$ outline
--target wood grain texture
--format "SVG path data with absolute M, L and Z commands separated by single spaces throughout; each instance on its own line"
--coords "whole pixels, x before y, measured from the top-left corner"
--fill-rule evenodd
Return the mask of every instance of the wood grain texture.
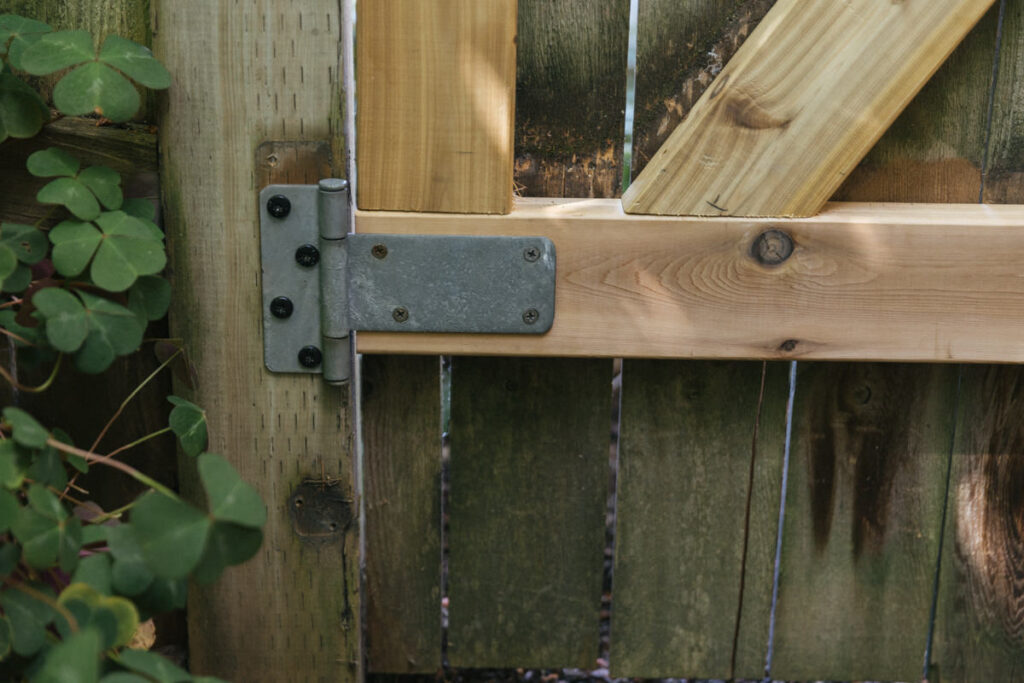
M 783 680 L 822 679 L 919 680 L 927 638 L 952 418 L 956 387 L 956 367 L 865 364 L 800 364 L 793 422 L 793 447 L 786 508 L 772 676 Z
M 626 66 L 628 39 L 629 0 L 519 0 L 518 23 L 514 177 L 518 196 L 611 197 L 621 194 Z
M 452 370 L 449 625 L 449 660 L 456 667 L 591 668 L 597 655 L 607 491 L 611 362 L 591 360 L 455 358 Z
M 456 216 L 362 212 L 356 218 L 359 232 L 400 233 L 546 235 L 554 241 L 558 255 L 555 323 L 545 335 L 467 335 L 360 333 L 361 352 L 452 353 L 629 357 L 996 361 L 1023 361 L 1024 289 L 1017 258 L 1023 238 L 1024 206 L 857 204 L 833 204 L 817 217 L 791 220 L 625 216 L 615 200 L 523 200 L 510 216 Z M 787 232 L 796 246 L 792 256 L 778 267 L 764 267 L 751 256 L 751 244 L 770 226 Z
M 342 158 L 337 7 L 304 0 L 285 5 L 267 0 L 238 7 L 234 3 L 172 0 L 156 4 L 155 51 L 175 78 L 164 104 L 160 135 L 164 202 L 177 298 L 171 317 L 173 331 L 184 339 L 198 368 L 200 385 L 187 395 L 205 408 L 210 427 L 210 450 L 223 454 L 260 493 L 269 507 L 263 547 L 252 561 L 233 569 L 211 587 L 189 592 L 190 657 L 193 670 L 238 680 L 352 681 L 361 676 L 358 547 L 350 420 L 346 391 L 324 385 L 318 376 L 272 375 L 262 365 L 257 192 L 263 184 L 289 178 L 314 183 L 330 160 L 305 155 L 306 169 L 289 169 L 269 163 L 266 148 L 256 149 L 266 139 L 310 140 L 316 150 L 326 140 L 336 161 Z M 289 497 L 302 483 L 307 483 L 308 507 Z M 198 488 L 192 475 L 184 483 L 192 494 Z
M 818 211 L 855 166 L 990 5 L 993 0 L 930 0 L 926 2 L 877 3 L 872 0 L 814 4 L 813 8 L 798 0 L 779 0 L 732 59 L 623 196 L 624 206 L 628 212 L 677 215 L 808 216 Z
M 990 681 L 1021 681 L 1024 677 L 1024 497 L 1024 431 L 1020 418 L 1024 409 L 1023 379 L 1020 367 L 978 366 L 964 369 L 960 414 L 954 451 L 933 658 L 930 676 L 936 680 L 973 682 Z
M 772 6 L 776 0 L 690 0 L 686 2 L 671 0 L 638 0 L 637 56 L 632 171 L 633 177 L 642 170 L 677 126 L 686 116 L 703 93 Z
M 36 193 L 49 180 L 28 175 L 25 165 L 28 156 L 35 151 L 58 145 L 82 161 L 83 167 L 100 164 L 110 167 L 122 174 L 125 196 L 149 199 L 157 203 L 159 199 L 157 167 L 157 136 L 154 129 L 148 125 L 136 124 L 115 127 L 97 126 L 95 119 L 71 117 L 59 119 L 48 125 L 36 137 L 23 140 L 10 139 L 3 143 L 3 154 L 0 158 L 0 184 L 4 189 L 4 203 L 0 212 L 4 220 L 28 223 L 34 223 L 50 214 L 52 207 L 35 202 Z
M 378 673 L 433 673 L 441 667 L 441 419 L 439 363 L 438 357 L 366 356 L 362 362 L 363 381 L 361 410 L 365 474 L 366 555 L 366 609 L 368 670 Z
M 447 0 L 425 3 L 414 0 L 375 0 L 360 6 L 357 25 L 358 139 L 358 206 L 367 209 L 493 213 L 508 213 L 512 197 L 512 119 L 514 115 L 516 0 Z
M 1022 403 L 1020 368 L 1005 366 L 964 368 L 956 441 L 954 445 L 930 679 L 971 683 L 1024 680 L 1024 604 L 1022 600 L 1024 581 L 1024 502 L 1021 498 L 1024 451 L 1021 428 Z M 1024 202 L 1024 160 L 1019 145 L 1024 117 L 1018 79 L 1024 68 L 1024 3 L 1015 0 L 1006 3 L 1001 45 L 997 55 L 999 71 L 994 90 L 992 126 L 982 193 L 986 202 Z
M 768 632 L 781 473 L 787 378 L 787 364 L 777 363 L 767 366 L 762 404 L 762 363 L 716 363 L 626 360 L 623 366 L 623 383 L 611 645 L 612 672 L 617 677 L 759 678 L 763 675 Z

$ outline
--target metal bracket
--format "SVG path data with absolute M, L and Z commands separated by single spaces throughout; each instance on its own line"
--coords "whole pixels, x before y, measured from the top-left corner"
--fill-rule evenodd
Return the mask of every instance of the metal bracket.
M 266 368 L 275 372 L 323 373 L 327 382 L 345 382 L 351 374 L 351 331 L 529 334 L 543 334 L 550 329 L 554 319 L 555 247 L 546 237 L 351 234 L 348 183 L 340 179 L 325 179 L 317 185 L 269 185 L 260 192 L 260 217 L 264 354 Z

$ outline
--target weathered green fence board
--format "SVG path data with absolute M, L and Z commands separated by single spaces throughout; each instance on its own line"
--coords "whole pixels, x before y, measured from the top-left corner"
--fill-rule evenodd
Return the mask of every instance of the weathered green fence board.
M 362 362 L 362 425 L 366 528 L 366 563 L 367 654 L 369 671 L 385 673 L 427 673 L 439 670 L 441 661 L 441 423 L 439 360 L 437 356 L 364 356 Z
M 801 366 L 797 396 L 772 676 L 778 678 L 819 677 L 901 679 L 919 679 L 923 668 L 941 524 L 943 494 L 957 381 L 955 368 L 939 366 L 833 365 L 810 369 Z M 836 194 L 838 199 L 864 201 L 977 202 L 996 16 L 990 12 L 954 52 Z M 866 404 L 856 404 L 858 385 L 872 392 Z M 872 460 L 871 448 L 877 447 L 885 458 Z
M 783 366 L 771 366 L 756 448 L 753 443 L 756 430 L 762 363 L 659 362 L 626 360 L 623 364 L 622 426 L 616 510 L 616 553 L 612 592 L 611 666 L 616 676 L 647 677 L 680 676 L 718 677 L 759 676 L 763 671 L 767 642 L 781 470 L 786 385 Z M 769 0 L 743 0 L 679 3 L 666 0 L 640 0 L 638 7 L 637 65 L 633 170 L 635 175 L 682 118 L 773 2 Z
M 782 463 L 788 364 L 680 362 L 626 359 L 624 365 L 611 644 L 611 660 L 614 676 L 730 678 L 756 678 L 763 674 L 768 632 Z
M 964 368 L 956 442 L 953 453 L 931 669 L 932 680 L 975 682 L 1024 680 L 1024 458 L 1024 375 L 1020 366 L 976 366 Z M 984 177 L 984 201 L 995 203 L 1024 203 L 1024 101 L 1019 90 L 1024 67 L 1024 1 L 1010 0 L 1005 3 L 1005 16 L 1001 42 L 987 165 Z
M 452 374 L 449 660 L 453 666 L 570 666 L 592 668 L 599 651 L 599 622 L 607 493 L 612 367 L 608 361 L 455 358 Z M 541 0 L 519 0 L 515 177 L 519 194 L 539 196 L 616 196 L 620 191 L 623 104 L 625 92 L 629 0 L 569 0 L 555 4 Z
M 1024 370 L 1019 367 L 993 366 L 965 366 L 949 497 L 931 677 L 935 680 L 976 682 L 1024 680 L 1024 539 Z
M 452 377 L 449 595 L 450 601 L 449 659 L 453 666 L 492 667 L 591 667 L 597 655 L 608 471 L 611 362 L 603 360 L 457 358 L 453 360 Z
M 518 0 L 518 24 L 515 155 L 515 178 L 517 191 L 521 196 L 584 197 L 607 197 L 620 195 L 629 0 Z
M 798 374 L 772 671 L 772 676 L 786 680 L 806 678 L 908 680 L 920 677 L 928 631 L 956 383 L 954 366 L 801 363 Z

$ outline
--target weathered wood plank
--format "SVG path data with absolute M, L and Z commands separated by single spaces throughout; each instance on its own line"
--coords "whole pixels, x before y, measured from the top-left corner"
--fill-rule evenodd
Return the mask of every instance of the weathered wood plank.
M 814 369 L 832 376 L 831 380 L 800 374 L 785 537 L 773 677 L 798 676 L 813 670 L 815 676 L 921 679 L 941 522 L 940 491 L 944 488 L 953 408 L 938 407 L 937 398 L 949 402 L 956 393 L 956 369 L 931 366 L 869 366 L 856 365 Z M 841 197 L 860 201 L 977 201 L 996 16 L 990 13 L 965 40 L 841 188 Z M 853 381 L 862 376 L 873 394 L 865 405 L 837 402 L 838 390 L 867 396 Z M 879 542 L 874 553 L 855 554 L 858 527 L 862 544 L 873 535 Z M 885 458 L 881 464 L 869 450 L 873 441 Z M 964 322 L 975 336 L 985 328 Z M 846 385 L 831 390 L 821 382 L 830 382 Z M 835 438 L 831 446 L 823 440 L 830 432 Z M 890 484 L 890 477 L 899 475 L 902 483 Z M 902 521 L 893 521 L 893 510 L 898 510 Z M 816 550 L 826 536 L 826 547 Z
M 519 196 L 612 197 L 621 193 L 626 57 L 628 41 L 629 0 L 519 0 L 515 137 L 515 183 Z
M 1021 418 L 1024 414 L 1019 367 L 993 366 L 964 368 L 956 442 L 954 446 L 930 678 L 970 683 L 988 681 L 1019 681 L 1024 679 L 1024 590 L 1024 536 L 1021 531 L 1024 518 L 1024 500 L 1021 495 L 1024 472 L 1024 444 Z M 1006 3 L 992 121 L 983 191 L 985 202 L 1024 202 L 1024 162 L 1020 142 L 1024 134 L 1024 112 L 1019 85 L 1024 65 L 1024 4 L 1016 0 Z
M 614 676 L 646 677 L 759 678 L 763 675 L 768 632 L 781 473 L 787 378 L 787 364 L 629 361 L 624 361 L 611 645 L 611 660 Z
M 363 381 L 361 410 L 365 473 L 367 644 L 368 669 L 373 672 L 404 673 L 434 673 L 441 667 L 441 419 L 439 361 L 438 357 L 366 356 L 362 362 Z
M 28 175 L 25 165 L 28 156 L 35 151 L 58 145 L 80 159 L 84 166 L 103 164 L 121 173 L 126 196 L 159 201 L 157 167 L 157 134 L 152 127 L 140 123 L 121 126 L 98 126 L 95 119 L 73 117 L 60 119 L 46 126 L 38 136 L 23 140 L 10 139 L 3 143 L 3 154 L 0 158 L 0 184 L 4 189 L 4 204 L 0 211 L 4 220 L 32 223 L 45 218 L 51 212 L 52 206 L 42 205 L 35 201 L 36 192 L 49 180 Z
M 833 204 L 817 217 L 791 220 L 625 216 L 615 200 L 523 200 L 509 216 L 471 216 L 361 212 L 356 218 L 359 232 L 398 233 L 545 235 L 554 241 L 558 255 L 555 323 L 545 335 L 468 335 L 360 333 L 359 348 L 364 353 L 476 353 L 524 355 L 970 361 L 1024 361 L 1024 287 L 1017 257 L 1024 244 L 1024 206 L 857 204 Z M 763 266 L 751 252 L 756 238 L 769 227 L 785 231 L 797 246 L 788 260 L 777 266 Z
M 956 367 L 861 364 L 801 364 L 798 376 L 779 593 L 771 675 L 783 680 L 814 679 L 914 680 L 921 675 L 930 612 L 955 391 Z
M 611 362 L 590 360 L 455 358 L 452 371 L 450 534 L 450 605 L 449 658 L 453 667 L 591 667 L 597 656 L 608 468 Z
M 779 0 L 716 78 L 716 82 L 702 97 L 623 196 L 624 208 L 633 213 L 710 215 L 807 216 L 818 211 L 844 179 L 991 4 L 992 0 L 937 0 L 926 3 L 879 3 L 869 0 L 808 5 L 798 0 Z
M 163 194 L 177 297 L 171 320 L 174 333 L 184 338 L 199 370 L 200 388 L 187 394 L 205 408 L 211 428 L 210 449 L 226 456 L 269 505 L 264 544 L 256 559 L 229 572 L 213 587 L 191 590 L 189 608 L 191 662 L 194 670 L 237 680 L 356 680 L 361 673 L 358 538 L 348 403 L 346 391 L 325 386 L 317 376 L 270 375 L 262 364 L 257 193 L 261 184 L 288 178 L 314 183 L 327 165 L 322 152 L 333 147 L 335 160 L 344 159 L 338 103 L 339 7 L 305 0 L 283 5 L 267 0 L 236 7 L 196 0 L 172 0 L 156 4 L 155 49 L 174 77 L 160 126 Z M 305 168 L 286 168 L 286 154 L 273 163 L 261 141 L 277 139 L 310 140 L 319 153 L 293 156 Z
M 512 200 L 512 122 L 514 111 L 516 0 L 443 0 L 427 3 L 404 0 L 377 0 L 360 6 L 357 27 L 357 79 L 359 83 L 358 150 L 358 205 L 365 209 L 507 213 Z

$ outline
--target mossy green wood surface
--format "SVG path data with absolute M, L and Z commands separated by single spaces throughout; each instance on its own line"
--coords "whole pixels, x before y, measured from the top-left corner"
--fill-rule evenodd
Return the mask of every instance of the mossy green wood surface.
M 967 366 L 963 371 L 959 416 L 952 463 L 930 678 L 934 680 L 975 682 L 1024 680 L 1024 468 L 1024 379 L 1020 366 Z M 1024 68 L 1024 1 L 1006 1 L 1003 30 L 998 56 L 998 78 L 994 87 L 993 115 L 984 184 L 984 201 L 992 203 L 1024 203 L 1024 100 L 1020 86 Z
M 518 0 L 518 18 L 515 154 L 515 178 L 517 193 L 522 196 L 605 197 L 620 195 L 629 9 L 629 0 Z
M 454 358 L 452 372 L 449 596 L 450 600 L 449 660 L 456 667 L 593 667 L 597 657 L 607 490 L 612 364 L 606 360 Z
M 366 642 L 369 671 L 382 673 L 432 673 L 441 666 L 441 446 L 440 364 L 437 356 L 363 356 L 362 423 L 366 527 Z
M 947 366 L 837 365 L 805 367 L 801 364 L 797 395 L 772 674 L 776 678 L 828 677 L 914 680 L 922 674 L 932 598 L 956 385 L 956 369 Z M 997 14 L 990 10 L 881 139 L 838 192 L 837 198 L 855 201 L 977 202 L 983 153 L 987 105 Z M 856 396 L 872 394 L 860 405 Z
M 455 358 L 452 375 L 451 465 L 449 594 L 450 598 L 449 660 L 453 666 L 482 667 L 493 666 L 594 667 L 598 652 L 608 474 L 612 365 L 609 361 L 589 360 Z M 573 1 L 553 4 L 542 0 L 520 0 L 518 11 L 516 137 L 516 177 L 520 194 L 543 196 L 613 196 L 619 193 L 629 0 Z
M 316 375 L 272 375 L 263 366 L 257 193 L 262 185 L 273 182 L 311 183 L 331 170 L 330 159 L 343 160 L 338 6 L 304 0 L 286 4 L 266 0 L 237 6 L 200 0 L 164 0 L 156 4 L 154 51 L 175 78 L 164 102 L 160 133 L 163 196 L 175 291 L 171 330 L 183 339 L 198 368 L 199 388 L 186 394 L 205 408 L 210 428 L 210 450 L 223 454 L 259 492 L 269 508 L 262 549 L 251 562 L 228 571 L 214 586 L 189 590 L 190 661 L 194 670 L 232 680 L 289 681 L 349 681 L 361 676 L 358 542 L 350 415 L 346 389 L 328 386 Z M 261 143 L 268 140 L 309 140 L 309 148 L 284 145 L 289 154 L 268 153 Z M 191 476 L 184 483 L 189 494 L 197 491 Z M 304 483 L 303 495 L 291 495 Z
M 784 365 L 768 365 L 760 425 L 757 420 L 762 363 L 679 362 L 626 360 L 623 364 L 623 383 L 610 664 L 616 677 L 758 677 L 763 671 L 767 643 L 782 456 L 782 434 L 787 386 Z M 638 173 L 772 4 L 771 0 L 704 1 L 691 3 L 639 0 L 633 174 Z M 750 516 L 747 520 L 747 492 L 750 496 Z
M 797 381 L 772 670 L 770 675 L 784 680 L 813 678 L 838 679 L 911 680 L 920 677 L 928 631 L 956 385 L 956 366 L 932 365 L 800 363 Z
M 614 676 L 646 677 L 757 678 L 763 674 L 767 644 L 782 463 L 788 364 L 749 362 L 683 362 L 628 359 L 623 363 L 621 448 L 617 495 L 616 557 L 613 583 L 611 663 Z

